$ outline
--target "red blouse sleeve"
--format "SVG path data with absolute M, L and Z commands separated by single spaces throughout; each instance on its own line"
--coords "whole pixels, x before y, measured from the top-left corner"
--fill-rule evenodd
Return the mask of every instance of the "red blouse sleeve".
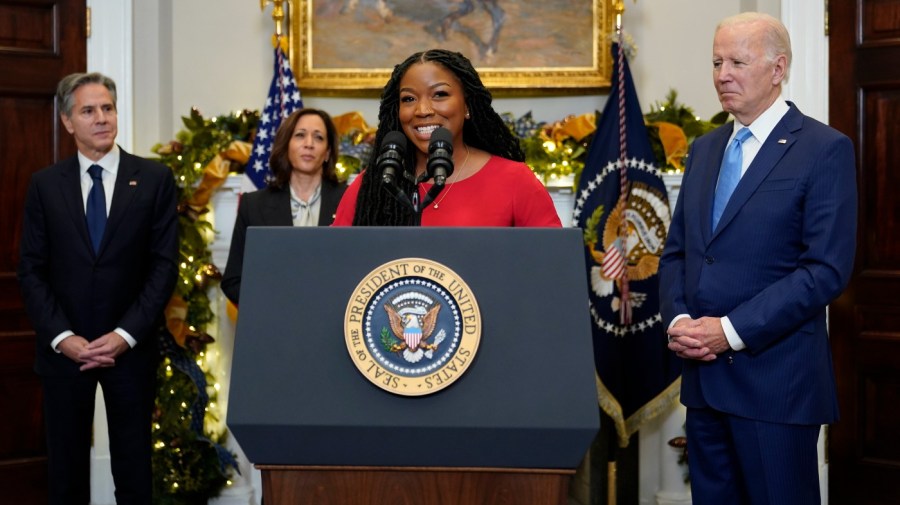
M 357 175 L 353 182 L 349 185 L 340 202 L 336 212 L 334 221 L 331 226 L 352 226 L 357 199 L 364 172 Z

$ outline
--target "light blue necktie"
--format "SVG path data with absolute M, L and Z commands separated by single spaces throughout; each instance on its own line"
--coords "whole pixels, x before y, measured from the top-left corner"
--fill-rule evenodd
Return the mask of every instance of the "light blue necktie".
M 737 133 L 725 154 L 720 170 L 717 188 L 716 189 L 712 217 L 712 230 L 715 231 L 718 223 L 731 196 L 739 182 L 741 177 L 742 163 L 742 143 L 752 136 L 752 132 L 746 127 L 742 127 Z
M 103 168 L 95 164 L 89 167 L 88 172 L 92 180 L 92 185 L 88 195 L 86 210 L 86 219 L 91 240 L 95 253 L 98 252 L 105 228 L 107 218 L 105 193 L 101 176 Z

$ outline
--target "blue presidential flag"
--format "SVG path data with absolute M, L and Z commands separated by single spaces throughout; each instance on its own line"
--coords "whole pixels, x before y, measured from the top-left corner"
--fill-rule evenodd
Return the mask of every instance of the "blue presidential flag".
M 257 189 L 265 186 L 267 178 L 270 174 L 269 159 L 275 134 L 283 119 L 295 111 L 303 107 L 301 96 L 288 59 L 280 47 L 275 47 L 274 52 L 274 73 L 265 105 L 261 114 L 259 123 L 251 154 L 245 169 L 248 180 L 253 185 L 247 189 Z
M 614 43 L 612 88 L 588 153 L 576 196 L 573 221 L 583 230 L 600 406 L 615 422 L 620 446 L 626 447 L 630 437 L 643 423 L 669 408 L 678 399 L 680 367 L 679 359 L 667 348 L 666 327 L 659 314 L 658 267 L 670 221 L 667 192 L 654 156 L 628 65 L 618 45 Z

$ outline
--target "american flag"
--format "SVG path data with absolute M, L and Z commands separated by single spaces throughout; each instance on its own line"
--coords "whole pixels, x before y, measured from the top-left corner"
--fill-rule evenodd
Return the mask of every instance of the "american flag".
M 618 279 L 622 278 L 626 270 L 626 262 L 625 255 L 623 251 L 621 238 L 617 238 L 608 248 L 601 264 L 602 274 L 609 279 Z
M 246 171 L 247 178 L 245 182 L 246 190 L 255 190 L 265 186 L 267 178 L 270 174 L 269 161 L 272 145 L 276 132 L 282 121 L 294 111 L 303 107 L 302 99 L 288 59 L 280 47 L 275 47 L 274 52 L 274 72 L 266 102 L 259 123 L 250 158 L 247 164 Z

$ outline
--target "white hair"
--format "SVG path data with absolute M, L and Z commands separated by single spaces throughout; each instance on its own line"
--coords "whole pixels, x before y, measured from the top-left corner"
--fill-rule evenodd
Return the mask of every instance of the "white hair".
M 722 27 L 756 23 L 762 23 L 765 27 L 763 42 L 767 61 L 774 62 L 779 56 L 784 55 L 786 59 L 784 82 L 789 78 L 792 55 L 790 36 L 786 28 L 781 21 L 768 14 L 756 12 L 745 12 L 723 19 L 716 28 L 717 33 Z

